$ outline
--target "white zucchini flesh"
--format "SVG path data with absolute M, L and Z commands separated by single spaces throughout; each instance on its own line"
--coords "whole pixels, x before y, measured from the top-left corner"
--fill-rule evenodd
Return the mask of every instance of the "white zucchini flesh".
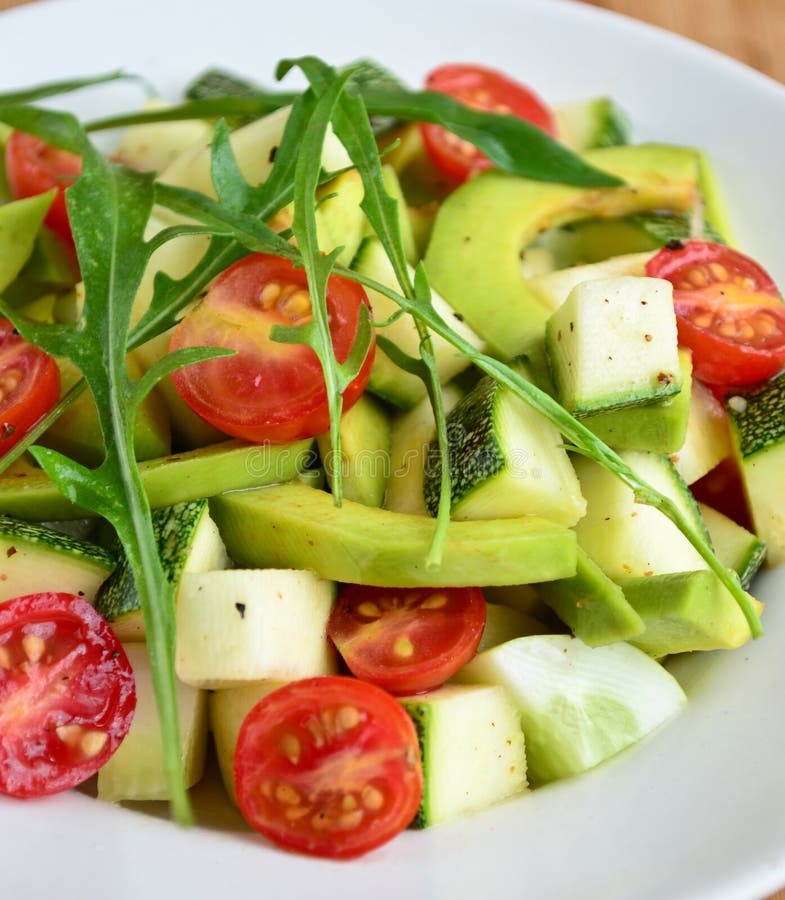
M 526 744 L 529 777 L 532 782 L 542 783 L 574 775 L 590 769 L 641 739 L 681 709 L 686 702 L 686 696 L 677 681 L 658 663 L 641 651 L 623 642 L 591 648 L 576 638 L 565 635 L 536 635 L 516 639 L 479 654 L 457 674 L 456 680 L 464 683 L 499 684 L 507 689 L 520 713 Z
M 335 593 L 334 583 L 317 577 L 312 572 L 290 569 L 230 569 L 200 573 L 187 573 L 183 576 L 176 613 L 177 621 L 175 664 L 177 675 L 183 681 L 196 687 L 215 689 L 233 687 L 268 679 L 289 680 L 333 673 L 336 669 L 335 653 L 327 638 L 326 628 Z
M 164 759 L 159 720 L 148 653 L 146 644 L 133 643 L 123 645 L 135 676 L 137 704 L 131 728 L 116 752 L 98 772 L 97 789 L 99 798 L 111 802 L 171 799 L 164 771 Z M 188 788 L 197 783 L 203 775 L 207 737 L 207 693 L 177 681 L 176 686 L 179 715 L 180 753 Z

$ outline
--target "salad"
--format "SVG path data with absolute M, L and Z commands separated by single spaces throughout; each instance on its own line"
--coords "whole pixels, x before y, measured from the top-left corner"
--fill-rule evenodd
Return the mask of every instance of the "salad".
M 470 548 L 512 541 L 512 550 L 495 556 L 489 573 L 486 555 L 482 585 L 556 584 L 546 603 L 578 637 L 572 638 L 535 636 L 497 643 L 497 648 L 484 651 L 462 671 L 468 680 L 503 689 L 491 691 L 496 696 L 479 699 L 475 691 L 455 686 L 435 701 L 409 696 L 404 705 L 411 712 L 411 718 L 398 718 L 407 732 L 400 759 L 413 785 L 407 805 L 393 813 L 399 827 L 418 815 L 424 825 L 439 820 L 450 806 L 450 785 L 438 784 L 439 728 L 450 727 L 450 715 L 459 715 L 467 697 L 486 709 L 490 703 L 498 703 L 499 715 L 505 715 L 512 724 L 518 715 L 531 724 L 524 726 L 531 776 L 541 783 L 586 769 L 654 727 L 683 703 L 683 694 L 661 666 L 651 660 L 674 652 L 736 646 L 759 632 L 756 603 L 742 590 L 761 558 L 761 542 L 747 529 L 735 530 L 724 517 L 716 520 L 737 556 L 718 561 L 707 539 L 705 516 L 697 515 L 672 462 L 659 455 L 649 468 L 651 436 L 644 447 L 622 446 L 625 453 L 641 456 L 618 456 L 581 423 L 587 415 L 605 415 L 596 425 L 602 436 L 624 432 L 626 445 L 644 426 L 617 414 L 645 408 L 647 421 L 655 408 L 669 414 L 692 377 L 717 387 L 732 387 L 726 405 L 737 435 L 748 434 L 743 421 L 749 410 L 772 408 L 771 393 L 748 387 L 776 374 L 781 367 L 779 297 L 770 279 L 751 261 L 724 247 L 715 239 L 723 234 L 711 234 L 712 240 L 702 239 L 710 220 L 696 224 L 694 215 L 640 220 L 642 197 L 659 213 L 663 202 L 659 194 L 652 201 L 644 192 L 651 187 L 645 181 L 625 193 L 625 186 L 651 168 L 651 154 L 642 158 L 608 147 L 609 152 L 595 151 L 588 164 L 543 138 L 541 127 L 556 131 L 550 121 L 538 122 L 538 130 L 522 126 L 516 117 L 496 120 L 492 130 L 477 132 L 482 115 L 430 96 L 429 102 L 401 98 L 402 88 L 390 85 L 359 90 L 371 110 L 397 119 L 416 107 L 416 119 L 431 116 L 437 129 L 446 122 L 463 142 L 470 134 L 475 143 L 463 144 L 424 130 L 423 143 L 441 149 L 425 158 L 405 146 L 405 140 L 416 141 L 419 132 L 409 128 L 399 144 L 390 145 L 393 175 L 386 174 L 370 150 L 370 129 L 367 120 L 358 128 L 357 110 L 362 111 L 356 95 L 345 90 L 345 82 L 358 72 L 338 74 L 314 60 L 305 60 L 303 66 L 314 87 L 313 96 L 296 101 L 286 129 L 274 139 L 275 153 L 267 153 L 273 174 L 255 191 L 240 174 L 230 151 L 229 130 L 219 123 L 213 145 L 213 177 L 221 201 L 217 203 L 195 191 L 192 185 L 166 182 L 166 170 L 160 182 L 128 170 L 109 168 L 98 158 L 77 122 L 62 115 L 52 116 L 16 102 L 3 109 L 4 118 L 15 128 L 8 143 L 7 161 L 15 194 L 23 193 L 14 174 L 15 134 L 33 132 L 60 141 L 72 160 L 74 155 L 82 159 L 82 177 L 70 189 L 69 218 L 85 283 L 84 303 L 78 293 L 64 300 L 56 295 L 47 314 L 64 324 L 62 306 L 70 303 L 78 327 L 53 329 L 44 324 L 46 315 L 29 315 L 39 296 L 19 301 L 27 314 L 24 318 L 16 309 L 7 311 L 30 344 L 71 358 L 88 379 L 100 415 L 103 412 L 107 457 L 99 470 L 76 466 L 50 450 L 36 450 L 36 460 L 69 499 L 107 519 L 119 534 L 140 602 L 135 610 L 111 611 L 116 622 L 141 608 L 160 706 L 164 748 L 175 815 L 188 818 L 177 757 L 178 735 L 171 670 L 165 662 L 172 652 L 172 600 L 175 587 L 166 573 L 157 572 L 150 553 L 154 541 L 160 563 L 168 533 L 180 536 L 184 520 L 149 517 L 145 497 L 157 506 L 155 488 L 145 486 L 154 480 L 155 464 L 145 469 L 135 467 L 133 418 L 126 418 L 126 409 L 140 409 L 147 388 L 174 370 L 173 383 L 190 408 L 223 432 L 242 439 L 284 441 L 320 437 L 320 455 L 333 496 L 338 501 L 356 490 L 364 502 L 347 499 L 343 506 L 334 506 L 326 493 L 302 483 L 303 478 L 322 478 L 288 447 L 288 452 L 277 451 L 274 464 L 265 469 L 279 477 L 283 467 L 297 460 L 289 475 L 297 475 L 301 483 L 227 495 L 213 504 L 212 513 L 220 525 L 220 538 L 233 561 L 249 568 L 314 570 L 324 580 L 377 586 L 381 591 L 363 591 L 358 598 L 349 587 L 342 591 L 337 606 L 330 606 L 327 629 L 352 672 L 351 649 L 343 649 L 342 641 L 351 641 L 356 623 L 336 623 L 338 610 L 351 617 L 353 604 L 365 616 L 370 604 L 373 620 L 387 609 L 384 589 L 395 585 L 392 612 L 400 612 L 401 589 L 411 590 L 413 599 L 403 605 L 442 610 L 454 601 L 448 589 L 463 587 L 475 561 Z M 551 188 L 558 207 L 548 229 L 542 229 L 542 219 L 533 223 L 541 234 L 525 263 L 538 259 L 540 267 L 551 268 L 561 256 L 575 253 L 576 229 L 561 226 L 586 217 L 586 198 L 625 195 L 621 208 L 601 203 L 588 209 L 600 218 L 626 218 L 643 241 L 661 241 L 665 249 L 645 253 L 647 258 L 625 259 L 622 268 L 609 271 L 601 263 L 588 277 L 577 277 L 567 295 L 553 301 L 564 276 L 545 272 L 529 276 L 528 283 L 537 287 L 531 301 L 554 310 L 541 324 L 543 343 L 538 346 L 529 332 L 530 309 L 516 320 L 497 321 L 485 302 L 481 312 L 459 306 L 461 292 L 450 287 L 452 277 L 465 284 L 469 274 L 448 261 L 455 260 L 455 244 L 446 252 L 458 231 L 466 244 L 476 237 L 465 234 L 459 199 L 482 191 L 509 193 L 511 182 L 495 171 L 476 176 L 476 170 L 486 166 L 472 148 L 477 144 L 497 163 L 535 182 L 538 195 L 543 184 L 557 185 Z M 560 358 L 561 335 L 570 330 L 593 337 L 590 324 L 574 330 L 571 316 L 581 315 L 585 284 L 602 285 L 600 303 L 608 303 L 610 296 L 627 311 L 631 305 L 656 307 L 651 283 L 640 279 L 644 272 L 651 279 L 668 283 L 676 301 L 680 341 L 692 351 L 693 364 L 676 356 L 675 320 L 671 328 L 672 346 L 643 360 L 657 376 L 647 388 L 637 385 L 638 394 L 619 398 L 619 382 L 611 382 L 612 400 L 589 410 L 566 389 L 567 371 L 580 360 L 583 349 L 578 343 Z M 321 373 L 328 386 L 316 405 L 328 407 L 313 425 L 313 391 L 306 399 L 312 403 L 296 420 L 238 426 L 231 402 L 238 389 L 223 394 L 211 419 L 197 398 L 210 394 L 194 373 L 206 372 L 203 382 L 214 382 L 218 367 L 237 361 L 242 354 L 230 358 L 208 348 L 224 343 L 213 326 L 234 305 L 242 306 L 237 330 L 243 342 L 249 334 L 247 308 L 257 296 L 264 307 L 267 300 L 287 318 L 277 321 L 271 343 L 287 347 L 286 358 L 296 360 L 280 379 L 287 386 L 302 375 L 311 356 L 302 357 L 303 345 L 308 344 L 321 363 Z M 368 497 L 363 492 L 375 486 L 357 480 L 354 466 L 343 476 L 341 447 L 350 455 L 353 446 L 340 424 L 363 402 L 362 386 L 375 387 L 375 395 L 410 412 L 419 409 L 419 432 L 428 434 L 427 411 L 432 405 L 420 409 L 409 391 L 430 394 L 433 408 L 434 443 L 422 454 L 421 467 L 410 465 L 417 443 L 406 446 L 403 417 L 397 420 L 397 436 L 408 464 L 405 473 L 421 476 L 422 490 L 418 493 L 405 492 L 404 503 L 421 500 L 435 513 L 435 526 L 421 514 L 417 525 L 404 519 L 367 515 Z M 331 109 L 338 140 L 351 151 L 340 177 L 352 177 L 357 170 L 366 195 L 363 210 L 372 232 L 362 235 L 349 263 L 355 263 L 352 275 L 377 294 L 395 302 L 415 318 L 416 344 L 423 353 L 419 359 L 389 336 L 398 322 L 404 321 L 391 312 L 386 323 L 377 319 L 378 303 L 374 308 L 374 325 L 381 326 L 373 335 L 367 301 L 348 285 L 357 283 L 348 273 L 338 282 L 340 296 L 354 291 L 356 300 L 334 299 L 331 269 L 338 266 L 338 254 L 321 257 L 318 236 L 319 214 L 326 218 L 333 198 L 332 179 L 322 185 L 321 164 L 333 172 L 340 167 L 326 164 L 323 155 L 330 134 L 326 130 L 306 131 L 306 122 L 324 122 Z M 299 764 L 303 736 L 287 725 L 283 732 L 266 730 L 263 737 L 250 737 L 264 714 L 271 715 L 277 729 L 286 716 L 273 705 L 290 699 L 300 687 L 271 693 L 241 729 L 233 772 L 241 806 L 254 823 L 267 822 L 269 805 L 284 810 L 284 818 L 291 824 L 285 833 L 292 836 L 291 822 L 307 820 L 313 830 L 356 834 L 351 822 L 363 817 L 370 819 L 380 809 L 387 813 L 393 805 L 378 792 L 359 790 L 359 815 L 357 805 L 343 809 L 346 824 L 325 829 L 317 825 L 317 814 L 302 805 L 302 796 L 282 788 L 284 775 L 259 772 L 259 754 L 249 756 L 248 743 L 272 740 L 292 766 Z M 603 504 L 612 503 L 613 516 L 624 517 L 623 505 L 631 500 L 630 487 L 636 491 L 636 500 L 663 510 L 685 536 L 695 567 L 684 572 L 655 570 L 648 556 L 632 562 L 632 556 L 624 556 L 621 573 L 607 571 L 613 564 L 597 565 L 603 548 L 587 550 L 588 530 L 576 548 L 573 528 L 589 515 L 599 515 L 599 522 L 611 520 Z M 564 686 L 551 670 L 542 678 L 544 694 L 528 693 L 519 686 L 537 678 L 544 654 L 568 657 L 572 668 L 588 672 L 580 681 L 581 690 L 588 684 L 592 694 L 593 678 L 604 678 L 607 666 L 620 666 L 628 692 L 616 697 L 594 697 L 592 729 L 598 721 L 609 723 L 609 729 L 579 751 L 559 732 L 559 724 L 548 721 L 547 707 L 564 702 L 575 686 Z M 149 374 L 135 381 L 125 372 L 126 329 L 117 330 L 116 320 L 90 302 L 116 280 L 107 269 L 108 236 L 111 235 L 130 273 L 128 283 L 110 295 L 129 322 L 136 316 L 129 345 L 139 347 L 164 326 L 173 326 L 181 311 L 206 287 L 207 297 L 178 325 L 167 347 L 180 353 L 175 359 L 148 357 L 139 364 Z M 178 665 L 188 670 L 188 646 L 180 647 L 180 633 L 204 634 L 204 603 L 199 603 L 199 591 L 224 598 L 235 625 L 252 619 L 245 604 L 246 579 L 233 586 L 219 572 L 236 573 L 235 569 L 220 569 L 216 562 L 203 573 L 203 579 L 183 577 L 183 586 L 194 592 L 178 598 Z M 164 249 L 167 238 L 199 241 L 210 233 L 211 244 L 206 256 L 196 258 L 197 277 L 159 279 L 148 310 L 131 310 L 151 252 Z M 416 182 L 421 173 L 406 170 L 424 160 L 435 165 L 442 177 L 429 188 L 436 194 L 419 205 L 413 217 L 420 229 L 421 252 L 414 231 L 410 234 L 410 253 L 416 258 L 424 251 L 426 265 L 410 274 L 407 267 L 404 234 L 396 233 L 405 223 L 391 206 L 385 185 L 399 175 L 398 187 L 406 200 L 405 175 L 413 176 L 408 190 L 428 191 L 429 185 Z M 659 151 L 674 175 L 667 183 L 670 203 L 688 194 L 692 206 L 667 212 L 692 212 L 701 177 L 706 186 L 705 161 L 696 151 Z M 494 470 L 478 464 L 488 462 L 488 447 L 480 447 L 480 455 L 467 462 L 461 454 L 470 423 L 482 411 L 491 413 L 484 427 L 503 457 Z M 327 735 L 332 740 L 353 729 L 357 710 L 362 710 L 365 699 L 348 702 L 343 692 L 338 707 L 330 707 L 330 724 L 325 733 L 310 737 L 318 750 Z M 452 360 L 461 351 L 461 360 L 472 363 L 456 390 L 463 395 L 447 416 L 444 407 L 448 402 L 437 386 L 442 382 L 440 366 L 442 359 Z M 667 344 L 668 326 L 662 319 L 635 320 L 621 333 L 620 347 L 638 337 L 643 348 L 648 344 Z M 260 680 L 258 673 L 251 676 L 203 670 L 187 679 L 192 687 L 224 690 L 243 682 Z M 695 363 L 709 341 L 720 340 L 722 353 L 740 347 L 738 364 L 721 366 L 720 378 Z M 234 90 L 229 99 L 219 96 L 202 102 L 202 112 L 258 113 L 260 97 L 240 98 Z M 529 519 L 514 525 L 497 525 L 501 517 L 493 511 L 511 492 L 541 506 L 528 507 Z M 389 563 L 374 557 L 373 565 L 359 569 L 358 549 L 376 538 L 375 529 L 384 534 L 397 560 Z M 525 788 L 523 745 L 516 746 L 517 763 L 505 765 L 509 775 L 514 771 L 516 778 L 499 786 L 493 800 Z M 753 336 L 745 336 L 741 317 L 726 316 L 727 308 L 717 299 L 731 291 L 741 294 L 731 312 L 740 304 L 752 324 Z M 38 473 L 25 472 L 28 483 L 39 485 L 40 509 L 63 511 L 62 501 L 52 496 Z M 307 846 L 311 851 L 349 856 L 376 844 L 314 845 L 311 837 Z M 680 596 L 684 613 L 675 626 L 662 614 L 663 595 Z M 455 672 L 441 672 L 435 683 L 424 683 L 418 680 L 392 686 L 397 694 L 433 689 Z M 410 633 L 393 624 L 393 650 L 404 657 L 413 655 Z M 278 230 L 265 229 L 259 221 L 280 213 L 291 199 L 295 215 Z M 696 606 L 725 604 L 719 625 L 713 620 L 709 628 L 704 617 L 692 615 Z M 159 229 L 143 244 L 153 199 L 165 209 Z M 352 305 L 350 334 L 342 352 L 333 329 L 343 323 L 345 305 Z M 380 367 L 375 370 L 374 344 L 402 375 L 392 377 Z M 530 428 L 533 408 L 557 430 L 549 438 L 543 425 L 535 431 Z M 720 402 L 709 389 L 702 393 L 709 420 Z M 586 584 L 597 586 L 603 613 L 597 618 Z M 433 777 L 412 762 L 419 751 L 424 762 L 433 753 Z M 570 448 L 585 457 L 575 466 L 568 461 L 558 430 Z M 37 664 L 24 645 L 27 633 L 20 629 L 18 657 Z M 634 728 L 628 723 L 632 711 L 623 705 L 637 702 L 647 715 L 636 718 Z M 447 306 L 438 306 L 424 273 L 437 283 Z M 405 550 L 410 528 L 428 528 L 415 538 L 407 562 Z M 630 553 L 636 540 L 625 532 L 614 535 L 613 549 L 628 540 Z M 559 401 L 537 386 L 546 383 L 552 372 Z M 756 364 L 764 357 L 769 369 L 747 371 L 747 357 L 753 356 Z M 428 328 L 451 348 L 448 354 L 426 336 Z M 291 540 L 276 547 L 273 531 L 285 529 Z M 223 715 L 225 728 L 238 709 L 213 713 L 215 724 Z M 523 478 L 510 451 L 524 450 Z M 740 444 L 742 458 L 756 454 L 762 447 Z M 663 227 L 683 229 L 681 236 L 659 237 Z M 621 736 L 615 730 L 620 705 L 626 718 Z M 468 171 L 456 171 L 456 158 L 445 163 L 444 156 L 454 152 Z M 260 825 L 261 831 L 292 846 L 267 824 Z M 358 680 L 341 681 L 345 692 L 360 689 Z M 671 547 L 672 533 L 648 539 Z M 86 734 L 79 732 L 75 751 L 84 754 Z M 576 236 L 586 246 L 598 237 L 588 232 Z M 462 572 L 459 581 L 446 583 L 444 572 Z M 689 409 L 681 408 L 680 425 L 689 428 Z M 555 492 L 570 502 L 547 507 Z M 698 332 L 697 340 L 684 337 L 684 323 Z M 514 627 L 540 631 L 541 621 L 522 626 L 520 619 Z M 503 568 L 512 556 L 518 568 L 514 576 Z M 285 141 L 299 149 L 299 156 L 282 152 Z M 267 384 L 271 376 L 263 367 L 254 376 Z M 717 200 L 705 195 L 706 208 L 719 211 Z M 101 220 L 95 200 L 106 203 L 107 216 Z M 219 618 L 216 633 L 225 634 L 228 618 Z M 394 522 L 401 526 L 401 544 L 393 541 Z M 666 452 L 687 457 L 680 442 Z M 398 396 L 403 374 L 415 377 Z M 192 695 L 194 721 L 199 717 L 199 698 Z M 238 279 L 247 295 L 226 287 Z M 596 403 L 597 384 L 590 385 L 589 404 Z M 516 155 L 513 148 L 525 142 L 526 158 Z M 341 531 L 349 517 L 354 517 L 353 531 Z M 9 440 L 28 430 L 16 424 Z M 248 487 L 246 483 L 221 484 L 223 489 Z M 432 674 L 434 665 L 420 661 L 420 669 Z M 353 545 L 348 543 L 354 533 L 367 543 Z M 286 260 L 302 261 L 303 269 L 284 264 Z M 78 212 L 90 204 L 91 221 Z M 117 213 L 131 213 L 121 228 Z M 191 623 L 181 621 L 186 610 L 192 609 Z M 178 497 L 180 501 L 199 500 L 198 494 Z M 396 565 L 395 574 L 373 574 Z M 319 593 L 315 584 L 307 588 L 309 598 Z M 338 246 L 346 248 L 346 232 L 340 234 Z M 581 418 L 577 420 L 564 409 L 568 404 Z M 636 198 L 629 209 L 622 205 L 630 195 Z M 264 209 L 265 215 L 249 215 L 249 209 Z M 644 481 L 636 474 L 643 465 L 647 473 Z M 507 366 L 499 361 L 515 357 L 515 365 Z M 602 379 L 599 387 L 607 393 L 610 383 Z M 346 577 L 349 572 L 362 571 L 362 578 Z M 631 650 L 626 641 L 640 644 L 643 649 Z M 117 417 L 110 430 L 108 409 Z M 211 549 L 212 560 L 220 556 L 220 547 Z M 589 646 L 614 648 L 590 653 Z M 372 415 L 379 413 L 378 404 L 371 400 Z M 277 161 L 298 158 L 297 166 Z M 296 237 L 296 252 L 285 238 Z M 200 509 L 199 524 L 210 521 Z M 682 180 L 691 167 L 693 182 Z M 159 477 L 157 490 L 168 499 Z M 388 266 L 398 284 L 388 282 Z M 721 454 L 703 475 L 725 458 Z M 467 641 L 466 629 L 461 629 L 459 641 Z M 684 638 L 685 622 L 694 632 Z M 452 514 L 466 523 L 449 523 Z M 398 702 L 386 706 L 400 714 Z M 604 658 L 599 670 L 591 659 Z M 279 428 L 273 435 L 257 429 Z M 686 572 L 700 577 L 676 579 Z M 669 580 L 653 589 L 658 577 Z M 585 378 L 578 380 L 581 391 L 587 387 Z M 269 128 L 270 120 L 262 119 L 262 130 Z M 407 422 L 408 437 L 412 435 L 412 419 Z M 182 457 L 198 452 L 183 448 Z M 455 186 L 467 176 L 466 188 Z M 512 432 L 501 432 L 513 420 Z M 396 438 L 396 426 L 392 426 L 390 441 Z M 313 538 L 319 523 L 327 525 Z M 478 645 L 469 641 L 470 656 Z M 260 791 L 268 805 L 257 802 Z M 570 268 L 568 277 L 575 279 L 576 269 Z M 723 222 L 711 222 L 711 227 L 722 228 Z M 423 773 L 429 778 L 423 794 Z M 317 545 L 310 557 L 306 546 Z M 728 334 L 725 325 L 730 322 L 734 330 Z M 589 365 L 589 374 L 595 374 L 596 365 Z M 670 431 L 661 440 L 674 440 Z M 217 272 L 215 258 L 224 263 Z M 697 467 L 696 450 L 690 461 Z M 449 317 L 466 327 L 465 333 Z M 755 479 L 747 479 L 748 493 Z M 159 602 L 168 590 L 169 601 Z M 562 183 L 572 183 L 571 194 Z M 342 403 L 348 411 L 341 420 Z M 372 429 L 377 437 L 385 428 Z M 12 617 L 17 609 L 6 605 Z M 617 477 L 607 481 L 608 470 Z M 65 518 L 61 514 L 39 518 Z M 737 576 L 727 574 L 733 565 Z M 434 87 L 444 87 L 437 77 Z M 255 343 L 251 354 L 260 354 Z M 108 364 L 104 349 L 110 347 Z M 710 364 L 716 357 L 704 355 Z M 31 493 L 21 503 L 30 503 Z M 711 481 L 702 486 L 709 492 Z

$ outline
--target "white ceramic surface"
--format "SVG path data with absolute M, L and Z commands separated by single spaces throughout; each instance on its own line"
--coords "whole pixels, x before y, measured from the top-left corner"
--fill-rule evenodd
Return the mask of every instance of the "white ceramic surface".
M 74 793 L 42 802 L 0 801 L 0 889 L 12 898 L 181 898 L 322 896 L 382 900 L 461 900 L 478 897 L 501 898 L 632 900 L 757 898 L 785 883 L 785 722 L 781 699 L 785 675 L 785 573 L 768 573 L 759 580 L 756 593 L 767 602 L 765 638 L 738 651 L 681 661 L 675 670 L 693 700 L 685 713 L 641 745 L 587 775 L 427 833 L 408 833 L 357 863 L 331 864 L 276 852 L 251 834 L 199 829 L 187 832 L 152 817 L 106 806 Z M 723 179 L 743 247 L 762 261 L 785 284 L 781 221 L 785 200 L 781 163 L 785 149 L 785 92 L 780 86 L 716 54 L 669 35 L 594 9 L 556 0 L 452 0 L 449 13 L 421 0 L 376 4 L 354 0 L 291 4 L 244 0 L 196 3 L 191 0 L 50 0 L 0 14 L 0 90 L 53 78 L 123 68 L 145 74 L 165 93 L 174 95 L 184 80 L 208 65 L 221 64 L 270 84 L 275 60 L 312 51 L 337 64 L 372 55 L 416 84 L 428 67 L 446 60 L 472 60 L 498 65 L 532 84 L 551 101 L 611 93 L 631 114 L 637 135 L 708 147 Z M 62 102 L 96 115 L 139 102 L 139 91 L 127 88 L 91 90 Z

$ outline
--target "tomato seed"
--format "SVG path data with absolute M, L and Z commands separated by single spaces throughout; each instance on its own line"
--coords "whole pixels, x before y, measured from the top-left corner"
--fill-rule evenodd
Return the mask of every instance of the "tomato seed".
M 361 615 L 370 618 L 379 618 L 381 615 L 381 611 L 377 604 L 370 601 L 363 601 L 357 608 L 357 612 Z
M 12 667 L 12 659 L 11 654 L 7 647 L 3 646 L 0 646 L 0 667 L 6 670 L 10 670 Z
M 105 747 L 108 741 L 108 736 L 105 732 L 97 731 L 90 731 L 85 733 L 80 743 L 80 748 L 85 756 L 91 758 L 100 754 Z
M 709 267 L 711 273 L 717 281 L 727 282 L 729 279 L 729 274 L 727 268 L 721 264 L 716 262 L 710 262 Z
M 302 818 L 310 812 L 310 807 L 304 806 L 294 806 L 292 807 L 288 807 L 285 812 L 285 818 L 290 821 L 295 821 Z
M 279 746 L 281 752 L 291 763 L 296 765 L 299 761 L 301 750 L 301 744 L 297 737 L 293 734 L 287 732 L 281 739 Z
M 374 786 L 367 785 L 363 788 L 361 797 L 362 803 L 366 810 L 373 812 L 380 810 L 384 804 L 384 796 L 382 792 Z
M 350 811 L 356 809 L 358 804 L 356 798 L 351 794 L 345 794 L 342 799 L 341 806 L 344 811 Z
M 72 723 L 71 724 L 63 725 L 56 728 L 55 732 L 58 738 L 68 747 L 75 748 L 80 744 L 84 730 L 80 725 Z
M 27 657 L 31 663 L 37 663 L 42 658 L 46 651 L 46 646 L 45 642 L 39 635 L 33 634 L 27 634 L 22 640 L 22 646 Z
M 410 638 L 406 635 L 401 635 L 394 641 L 393 650 L 396 656 L 403 657 L 409 657 L 413 655 L 414 651 L 414 647 Z
M 269 309 L 278 299 L 281 293 L 281 285 L 276 282 L 268 282 L 259 294 L 259 299 L 261 304 L 264 309 Z
M 726 320 L 718 324 L 717 330 L 720 335 L 724 337 L 733 338 L 737 336 L 737 328 L 734 322 Z
M 300 804 L 302 799 L 298 791 L 293 787 L 286 783 L 279 783 L 275 789 L 275 799 L 286 805 L 295 806 Z
M 447 596 L 443 593 L 435 593 L 426 598 L 421 605 L 421 609 L 439 609 L 444 607 L 447 603 Z
M 693 286 L 700 287 L 705 286 L 708 282 L 708 277 L 706 273 L 702 268 L 698 268 L 691 271 L 688 276 L 689 281 Z
M 340 828 L 344 830 L 351 830 L 358 827 L 361 823 L 364 817 L 364 813 L 362 809 L 358 809 L 351 812 L 345 813 L 338 818 L 337 823 Z
M 338 709 L 336 716 L 336 727 L 338 731 L 346 731 L 356 728 L 360 721 L 360 714 L 358 708 L 351 706 L 343 706 Z

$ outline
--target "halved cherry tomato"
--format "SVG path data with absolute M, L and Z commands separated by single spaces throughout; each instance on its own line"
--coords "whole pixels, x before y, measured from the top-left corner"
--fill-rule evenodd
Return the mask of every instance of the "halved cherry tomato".
M 170 349 L 199 346 L 217 346 L 237 350 L 236 355 L 193 364 L 180 369 L 172 375 L 176 388 L 190 407 L 206 421 L 227 434 L 250 441 L 281 443 L 324 433 L 330 425 L 323 371 L 315 352 L 308 346 L 273 342 L 269 336 L 273 325 L 302 325 L 311 320 L 312 312 L 305 270 L 280 257 L 256 253 L 235 263 L 214 281 L 204 301 L 181 321 L 171 338 Z M 327 307 L 334 350 L 339 363 L 346 360 L 357 333 L 361 305 L 370 306 L 364 290 L 356 283 L 333 274 L 327 285 Z M 343 393 L 343 410 L 348 410 L 360 396 L 369 378 L 375 347 L 374 339 L 360 372 Z
M 40 418 L 56 404 L 60 396 L 60 374 L 56 361 L 47 353 L 24 340 L 15 330 L 11 322 L 0 318 L 0 456 L 11 449 Z
M 734 458 L 728 457 L 720 462 L 716 467 L 697 481 L 690 484 L 690 490 L 697 501 L 705 504 L 724 514 L 749 531 L 755 531 L 738 464 Z
M 680 343 L 692 350 L 694 375 L 705 383 L 716 385 L 746 385 L 767 379 L 785 367 L 785 306 L 775 284 L 766 271 L 750 258 L 724 245 L 698 240 L 666 246 L 647 263 L 646 274 L 672 282 Z
M 396 695 L 423 692 L 439 686 L 473 657 L 483 632 L 486 619 L 486 605 L 481 590 L 475 587 L 451 588 L 411 588 L 401 589 L 346 585 L 341 590 L 328 623 L 328 634 L 351 671 L 357 677 L 376 684 Z
M 76 786 L 94 774 L 113 754 L 130 727 L 136 702 L 134 679 L 128 659 L 110 627 L 88 602 L 78 596 L 64 593 L 43 593 L 12 599 L 0 605 L 0 792 L 22 798 L 52 794 Z
M 474 108 L 514 116 L 527 120 L 552 136 L 556 133 L 555 121 L 549 108 L 531 90 L 500 72 L 474 64 L 446 64 L 431 71 L 426 78 L 426 89 L 446 94 Z M 420 128 L 426 150 L 434 164 L 446 175 L 460 183 L 480 171 L 493 167 L 491 161 L 471 143 L 451 133 L 439 125 L 421 122 Z
M 6 144 L 5 159 L 6 172 L 13 197 L 18 199 L 39 195 L 56 187 L 57 192 L 45 219 L 47 225 L 68 243 L 73 243 L 65 200 L 65 189 L 77 179 L 82 169 L 82 161 L 79 156 L 51 146 L 35 136 L 19 131 L 13 131 Z
M 344 858 L 360 855 L 386 842 L 410 824 L 419 808 L 423 789 L 417 737 L 412 721 L 399 703 L 381 689 L 355 679 L 338 676 L 323 676 L 292 682 L 266 695 L 248 714 L 240 730 L 234 758 L 234 773 L 239 807 L 249 824 L 269 839 L 286 848 L 325 857 Z

